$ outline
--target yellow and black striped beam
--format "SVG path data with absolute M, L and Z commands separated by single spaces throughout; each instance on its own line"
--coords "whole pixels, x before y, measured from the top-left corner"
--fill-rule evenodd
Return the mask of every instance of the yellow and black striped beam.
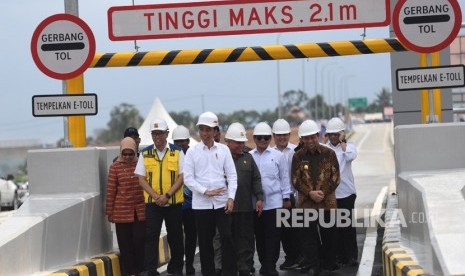
M 383 53 L 409 51 L 396 38 L 391 39 L 374 39 L 355 41 L 347 41 L 323 43 L 313 43 L 286 45 L 276 45 L 249 47 L 185 50 L 134 52 L 104 53 L 96 53 L 90 68 L 116 67 L 149 66 L 187 64 L 219 63 L 272 60 L 325 57 L 353 55 Z

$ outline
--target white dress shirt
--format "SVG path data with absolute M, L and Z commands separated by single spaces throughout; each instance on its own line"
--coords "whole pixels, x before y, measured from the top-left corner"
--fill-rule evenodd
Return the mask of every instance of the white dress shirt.
M 232 156 L 228 147 L 222 144 L 214 142 L 214 145 L 209 149 L 202 141 L 187 151 L 184 166 L 184 184 L 193 192 L 192 209 L 216 209 L 225 207 L 228 198 L 234 199 L 237 188 L 237 175 L 235 165 Z M 213 190 L 219 188 L 227 188 L 226 192 L 220 195 L 211 197 L 204 194 L 207 190 Z
M 268 147 L 261 155 L 255 148 L 249 152 L 253 157 L 260 171 L 263 191 L 264 203 L 263 209 L 266 210 L 274 209 L 283 207 L 283 199 L 290 198 L 290 194 L 292 193 L 289 177 L 289 167 L 287 157 L 279 151 Z
M 288 168 L 289 172 L 289 176 L 290 186 L 292 193 L 296 196 L 297 191 L 294 188 L 292 184 L 292 171 L 291 171 L 293 155 L 294 155 L 295 149 L 297 146 L 293 144 L 289 143 L 288 143 L 286 147 L 281 151 L 287 158 L 289 166 Z M 273 149 L 280 151 L 277 146 L 274 146 Z
M 334 146 L 328 141 L 326 145 L 328 147 L 335 151 L 338 160 L 340 173 L 340 177 L 341 181 L 336 190 L 336 198 L 338 199 L 347 197 L 353 194 L 356 194 L 356 190 L 351 166 L 353 161 L 357 156 L 357 151 L 355 145 L 352 143 L 347 143 L 346 150 L 345 152 L 343 151 L 340 142 L 338 145 Z

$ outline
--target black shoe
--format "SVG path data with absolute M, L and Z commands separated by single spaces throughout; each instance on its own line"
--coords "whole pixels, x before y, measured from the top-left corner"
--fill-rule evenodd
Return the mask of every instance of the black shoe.
M 290 259 L 287 259 L 279 266 L 280 270 L 289 270 L 298 268 L 299 264 L 295 261 Z
M 156 270 L 152 271 L 144 271 L 138 275 L 145 276 L 156 276 L 161 274 Z
M 249 271 L 239 271 L 239 276 L 251 276 L 251 272 Z
M 216 269 L 215 271 L 215 275 L 217 276 L 221 276 L 222 274 L 222 269 Z
M 340 267 L 338 264 L 334 263 L 329 263 L 331 264 L 323 264 L 322 267 L 324 270 L 333 271 L 335 271 L 341 268 Z
M 250 271 L 251 273 L 255 273 L 255 268 L 253 266 Z
M 314 268 L 312 268 L 308 270 L 307 275 L 308 276 L 319 276 L 320 274 L 319 270 Z
M 186 266 L 186 275 L 195 275 L 195 270 L 193 266 Z
M 311 266 L 307 264 L 303 264 L 302 267 L 301 265 L 299 270 L 301 274 L 305 274 L 306 273 L 310 270 Z
M 269 276 L 278 276 L 279 274 L 276 269 L 272 269 L 268 271 L 265 271 L 264 275 Z

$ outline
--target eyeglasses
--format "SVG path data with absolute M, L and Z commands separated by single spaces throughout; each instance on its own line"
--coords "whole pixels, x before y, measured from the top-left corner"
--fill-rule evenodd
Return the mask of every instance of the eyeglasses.
M 122 156 L 126 157 L 126 156 L 130 157 L 135 155 L 135 153 L 133 152 L 129 153 L 122 153 Z
M 255 135 L 254 138 L 260 141 L 261 140 L 269 141 L 271 138 L 271 136 L 265 135 Z
M 328 136 L 339 136 L 339 133 L 328 133 Z
M 154 136 L 161 136 L 167 133 L 168 132 L 151 132 L 151 135 Z

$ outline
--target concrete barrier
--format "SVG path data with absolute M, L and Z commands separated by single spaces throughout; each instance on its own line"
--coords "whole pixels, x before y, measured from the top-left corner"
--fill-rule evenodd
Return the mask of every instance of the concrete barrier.
M 119 153 L 119 146 L 108 148 L 88 148 L 68 149 L 34 150 L 28 152 L 28 166 L 30 189 L 30 196 L 16 213 L 0 224 L 0 276 L 42 274 L 48 271 L 56 271 L 53 275 L 121 275 L 121 270 L 118 254 L 113 253 L 106 255 L 101 255 L 113 250 L 113 236 L 110 225 L 104 214 L 104 204 L 108 170 L 114 158 Z M 166 235 L 160 238 L 160 265 L 169 262 L 170 254 Z
M 109 275 L 116 276 L 125 275 L 120 264 L 120 257 L 119 252 L 113 252 L 103 255 L 94 257 L 88 260 L 83 261 L 74 265 L 61 269 L 46 275 L 51 276 L 63 276 L 67 275 L 72 276 L 86 276 L 90 275 L 99 276 L 105 276 Z M 164 236 L 160 237 L 159 246 L 159 262 L 160 266 L 165 264 L 169 262 L 170 258 L 170 254 L 167 237 L 165 234 Z
M 399 266 L 399 259 L 403 259 L 407 262 L 417 262 L 425 271 L 439 275 L 465 275 L 465 267 L 462 262 L 465 257 L 465 247 L 457 245 L 465 244 L 465 220 L 465 202 L 463 193 L 465 189 L 465 130 L 465 124 L 455 123 L 399 126 L 395 128 L 396 188 L 399 209 L 397 214 L 402 216 L 393 220 L 402 223 L 401 227 L 391 229 L 385 233 L 385 244 L 383 248 L 385 259 L 387 276 L 395 269 L 394 262 Z M 415 264 L 415 269 L 421 269 Z

